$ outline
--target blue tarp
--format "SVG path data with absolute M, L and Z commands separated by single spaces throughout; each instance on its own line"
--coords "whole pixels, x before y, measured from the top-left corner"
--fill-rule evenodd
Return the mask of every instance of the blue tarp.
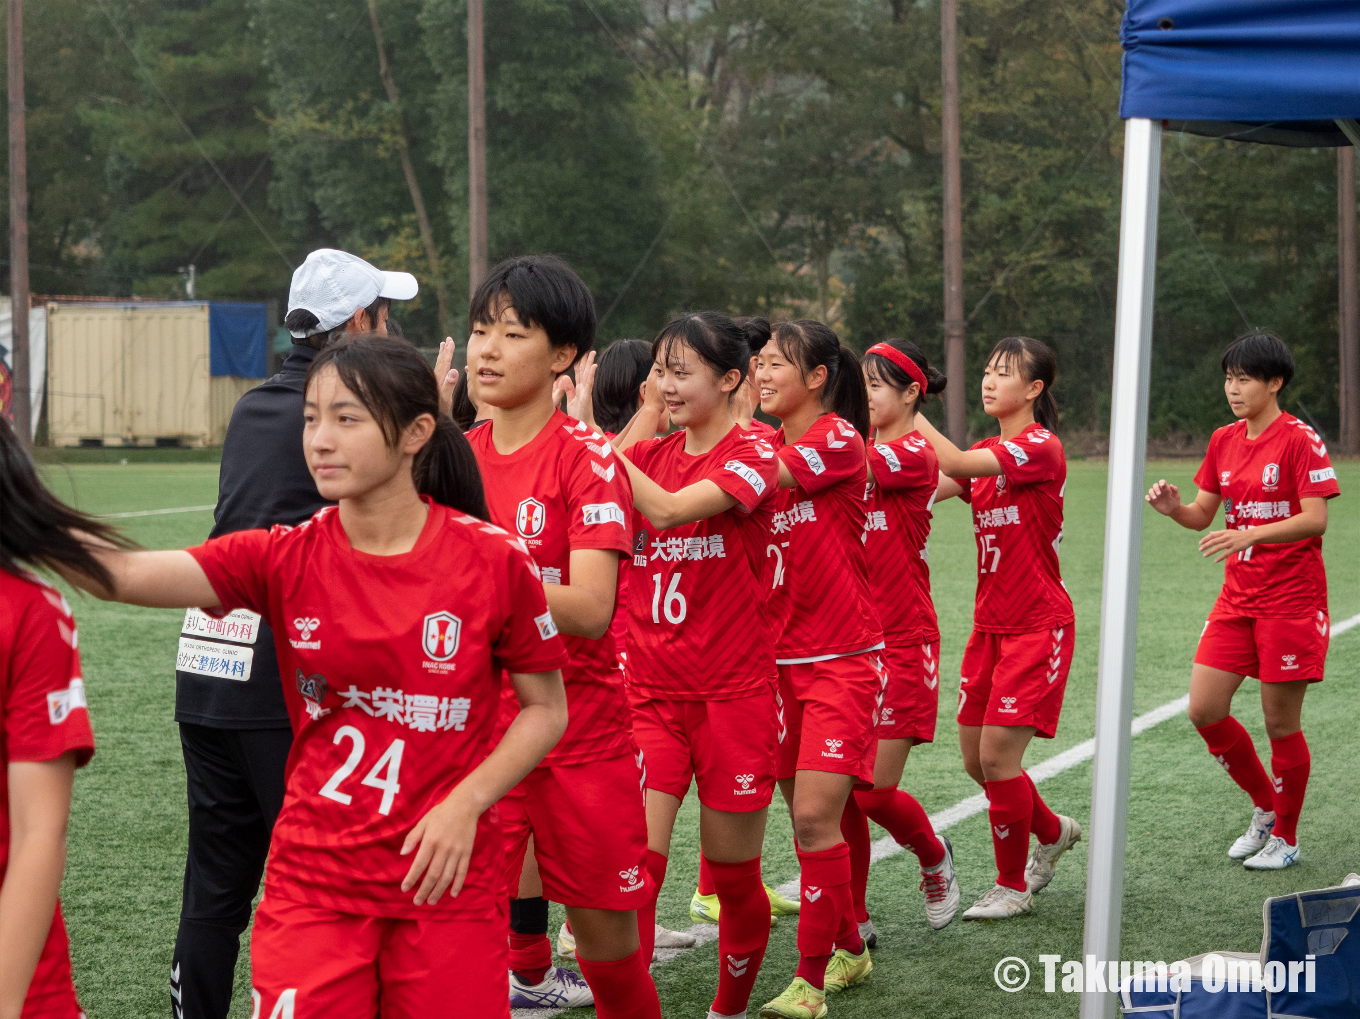
M 1333 121 L 1360 119 L 1360 3 L 1355 0 L 1129 0 L 1121 31 L 1124 50 L 1121 116 L 1182 122 L 1190 130 L 1267 142 L 1349 145 Z
M 266 305 L 261 303 L 214 302 L 209 303 L 210 353 L 210 376 L 236 376 L 254 379 L 267 377 L 268 334 Z

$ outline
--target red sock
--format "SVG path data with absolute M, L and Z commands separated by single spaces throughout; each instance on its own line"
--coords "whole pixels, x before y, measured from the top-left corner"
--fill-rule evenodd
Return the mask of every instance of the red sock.
M 809 852 L 797 849 L 800 864 L 801 908 L 799 915 L 797 940 L 800 958 L 796 974 L 818 989 L 824 988 L 825 968 L 833 951 L 842 920 L 850 911 L 850 879 L 849 846 L 843 842 L 823 851 Z
M 861 954 L 865 949 L 865 944 L 859 932 L 859 922 L 856 918 L 853 906 L 843 915 L 834 945 L 834 949 L 844 949 L 856 955 Z
M 770 928 L 770 908 L 761 877 L 761 858 L 736 863 L 708 863 L 720 903 L 719 926 L 720 971 L 717 993 L 710 1009 L 718 1015 L 740 1015 L 746 1008 L 768 944 Z
M 655 943 L 655 929 L 657 904 L 661 887 L 664 882 L 668 861 L 668 857 L 648 849 L 646 861 L 646 870 L 652 886 L 648 889 L 648 899 L 638 907 L 637 913 L 640 947 L 643 957 L 649 965 L 654 953 Z
M 1274 810 L 1273 786 L 1261 763 L 1249 733 L 1233 716 L 1229 715 L 1218 722 L 1197 728 L 1211 753 L 1240 787 L 1249 794 L 1255 806 L 1267 811 Z
M 1058 817 L 1048 806 L 1039 794 L 1034 782 L 1027 772 L 1022 772 L 1029 787 L 1033 804 L 1030 822 L 1030 829 L 1041 844 L 1052 844 L 1061 837 L 1061 823 Z
M 698 894 L 705 896 L 716 894 L 716 890 L 711 872 L 709 862 L 701 853 L 700 858 L 699 873 L 697 889 Z
M 1291 845 L 1297 845 L 1296 827 L 1303 803 L 1311 765 L 1311 755 L 1302 730 L 1289 736 L 1271 740 L 1271 770 L 1274 776 L 1273 808 L 1276 814 L 1276 822 L 1273 832 Z
M 997 883 L 1021 891 L 1028 889 L 1024 874 L 1029 848 L 1030 818 L 1034 808 L 1027 777 L 1023 773 L 1010 780 L 985 782 L 995 857 L 998 871 Z
M 648 965 L 640 950 L 621 960 L 604 962 L 592 961 L 577 957 L 581 973 L 593 992 L 598 1019 L 661 1019 L 661 1011 L 656 987 L 648 971 Z
M 851 879 L 850 884 L 853 917 L 856 923 L 868 921 L 869 917 L 866 900 L 871 847 L 868 819 L 860 809 L 853 795 L 847 798 L 840 823 L 840 830 L 849 847 Z
M 550 942 L 546 934 L 522 934 L 513 931 L 509 932 L 509 968 L 517 974 L 526 984 L 535 985 L 541 982 L 552 963 Z
M 917 857 L 922 868 L 937 866 L 944 857 L 944 847 L 936 835 L 922 806 L 911 794 L 897 788 L 885 788 L 855 792 L 854 797 L 862 811 L 872 820 L 887 830 L 896 842 L 911 849 Z

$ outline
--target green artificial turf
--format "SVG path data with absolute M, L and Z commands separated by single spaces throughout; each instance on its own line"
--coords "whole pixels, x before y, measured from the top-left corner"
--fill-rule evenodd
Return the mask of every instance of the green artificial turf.
M 128 608 L 79 599 L 75 603 L 98 754 L 77 780 L 64 898 L 79 994 L 92 1019 L 166 1014 L 169 960 L 176 926 L 185 840 L 183 771 L 173 713 L 173 656 L 182 613 Z M 1279 874 L 1253 874 L 1227 860 L 1225 850 L 1247 822 L 1251 805 L 1211 758 L 1183 714 L 1134 739 L 1124 924 L 1124 957 L 1170 961 L 1210 950 L 1254 951 L 1260 945 L 1262 900 L 1269 895 L 1333 884 L 1360 865 L 1348 809 L 1360 747 L 1352 695 L 1360 675 L 1359 628 L 1334 639 L 1327 682 L 1310 691 L 1303 715 L 1314 767 L 1300 832 L 1303 864 Z M 1042 993 L 1039 954 L 1081 955 L 1085 842 L 1063 859 L 1053 884 L 1036 898 L 1034 915 L 994 926 L 956 923 L 937 933 L 925 924 L 914 857 L 905 852 L 873 866 L 868 903 L 880 936 L 871 983 L 831 999 L 832 1016 L 1028 1017 L 1076 1016 L 1078 996 Z M 1193 648 L 1221 581 L 1221 568 L 1199 558 L 1194 534 L 1147 510 L 1144 525 L 1136 714 L 1184 694 Z M 956 501 L 937 506 L 931 558 L 943 658 L 938 742 L 912 751 L 903 783 L 933 813 L 979 792 L 962 770 L 952 722 L 959 660 L 970 627 L 975 558 L 966 509 Z M 1071 463 L 1061 564 L 1077 610 L 1077 641 L 1059 736 L 1033 744 L 1026 763 L 1033 764 L 1089 738 L 1093 731 L 1105 488 L 1103 462 Z M 86 509 L 106 513 L 211 504 L 216 494 L 215 464 L 46 465 L 48 483 Z M 1326 547 L 1334 622 L 1360 613 L 1360 462 L 1337 464 L 1344 497 L 1334 502 Z M 704 1017 L 717 981 L 717 946 L 712 943 L 654 970 L 666 1017 Z M 681 813 L 657 919 L 673 929 L 690 927 L 687 906 L 697 872 L 697 802 L 691 794 Z M 965 907 L 993 882 L 991 846 L 984 814 L 951 828 Z M 210 512 L 119 519 L 128 535 L 150 547 L 179 547 L 202 540 L 211 524 Z M 786 985 L 796 964 L 796 921 L 778 923 L 753 998 L 752 1012 Z M 1088 820 L 1091 768 L 1086 762 L 1044 783 L 1040 790 L 1054 810 Z M 766 880 L 777 885 L 797 875 L 788 821 L 782 809 L 772 809 L 765 855 Z M 995 988 L 992 969 L 1005 955 L 1024 958 L 1036 974 L 1029 988 L 1011 995 Z M 1245 683 L 1234 709 L 1268 757 L 1255 683 Z M 1150 466 L 1148 481 L 1164 476 L 1192 494 L 1194 462 L 1171 461 Z M 249 1017 L 248 970 L 243 951 L 233 1016 Z

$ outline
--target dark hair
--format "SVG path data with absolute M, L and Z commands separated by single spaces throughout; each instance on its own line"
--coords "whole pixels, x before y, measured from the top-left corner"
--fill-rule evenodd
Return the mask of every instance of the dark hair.
M 757 353 L 771 339 L 772 331 L 770 322 L 762 316 L 737 317 L 732 321 L 744 331 L 749 349 L 753 353 Z
M 1047 345 L 1033 338 L 1022 336 L 1005 337 L 997 343 L 988 359 L 989 364 L 998 357 L 1009 366 L 1018 366 L 1021 376 L 1026 382 L 1040 381 L 1044 386 L 1034 403 L 1034 415 L 1037 422 L 1050 432 L 1058 429 L 1058 408 L 1052 391 L 1056 377 L 1057 356 Z
M 946 376 L 930 366 L 924 354 L 914 342 L 899 338 L 892 338 L 882 341 L 913 361 L 926 377 L 926 385 L 918 398 L 917 408 L 925 403 L 928 395 L 944 391 L 947 384 Z M 867 375 L 871 373 L 883 382 L 900 392 L 905 392 L 914 381 L 900 366 L 888 358 L 878 354 L 868 353 L 864 359 L 863 366 Z
M 309 333 L 301 338 L 293 338 L 296 344 L 321 350 L 345 333 L 353 314 L 349 318 L 328 331 Z M 298 308 L 287 313 L 283 325 L 291 331 L 307 332 L 319 325 L 319 320 L 310 310 Z M 383 308 L 390 308 L 391 299 L 380 297 L 364 309 L 368 317 L 370 329 L 375 328 L 378 322 L 378 316 Z M 395 336 L 405 336 L 398 324 Z
M 309 367 L 306 379 L 307 388 L 324 369 L 335 369 L 342 384 L 353 393 L 375 417 L 390 447 L 396 445 L 402 430 L 422 414 L 430 414 L 436 422 L 435 433 L 415 457 L 412 473 L 417 490 L 437 502 L 485 520 L 489 518 L 481 477 L 473 451 L 455 421 L 439 411 L 438 388 L 427 360 L 407 342 L 372 333 L 347 335 L 321 351 Z
M 478 409 L 471 399 L 469 389 L 469 370 L 465 369 L 461 372 L 453 393 L 450 414 L 453 419 L 464 432 L 468 431 L 477 420 Z
M 869 435 L 869 411 L 863 372 L 858 358 L 852 350 L 840 342 L 835 332 L 823 323 L 813 320 L 797 320 L 781 323 L 773 329 L 772 339 L 780 351 L 797 365 L 804 377 L 818 366 L 827 368 L 827 378 L 822 397 L 823 406 L 845 419 L 864 437 Z
M 665 364 L 676 344 L 685 344 L 720 377 L 736 369 L 744 379 L 749 371 L 751 349 L 747 340 L 748 333 L 734 319 L 714 310 L 684 315 L 669 322 L 660 332 L 652 344 L 651 355 L 654 361 Z
M 567 262 L 555 255 L 531 255 L 506 259 L 493 268 L 479 285 L 470 302 L 469 313 L 470 325 L 489 325 L 509 306 L 525 325 L 541 327 L 547 334 L 550 345 L 555 348 L 572 344 L 576 346 L 575 364 L 595 345 L 596 313 L 593 297 L 585 284 Z
M 640 399 L 639 388 L 648 376 L 652 367 L 652 354 L 647 344 L 638 339 L 620 339 L 615 341 L 601 353 L 598 359 L 592 396 L 592 407 L 596 423 L 601 430 L 614 434 L 621 432 L 638 409 Z
M 65 569 L 82 573 L 106 589 L 114 587 L 110 573 L 70 531 L 82 531 L 124 549 L 135 548 L 135 544 L 104 523 L 63 503 L 42 484 L 30 455 L 4 415 L 0 413 L 0 507 L 0 569 L 21 576 L 21 564 L 58 571 Z
M 1262 330 L 1253 330 L 1237 337 L 1227 348 L 1222 359 L 1222 368 L 1225 374 L 1229 371 L 1236 371 L 1267 383 L 1274 378 L 1282 378 L 1281 390 L 1290 382 L 1295 372 L 1295 363 L 1291 351 L 1277 334 Z

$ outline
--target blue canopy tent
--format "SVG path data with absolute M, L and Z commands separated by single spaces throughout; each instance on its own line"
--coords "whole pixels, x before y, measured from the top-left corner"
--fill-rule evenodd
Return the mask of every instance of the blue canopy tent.
M 1162 129 L 1164 124 L 1197 133 L 1244 140 L 1314 146 L 1360 145 L 1360 4 L 1354 0 L 1128 0 L 1121 36 L 1124 50 L 1121 116 L 1126 120 L 1099 664 L 1084 954 L 1099 960 L 1119 960 L 1137 623 L 1138 597 Z M 1081 1019 L 1109 1019 L 1115 1015 L 1115 994 L 1083 994 Z

